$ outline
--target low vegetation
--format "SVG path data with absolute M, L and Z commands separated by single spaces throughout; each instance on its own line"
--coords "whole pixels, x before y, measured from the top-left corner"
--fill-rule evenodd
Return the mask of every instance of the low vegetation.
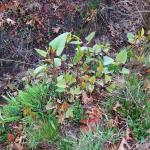
M 113 149 L 125 150 L 125 147 L 136 147 L 149 137 L 150 123 L 150 117 L 149 113 L 150 109 L 149 98 L 149 88 L 150 84 L 149 77 L 150 70 L 146 68 L 144 73 L 137 69 L 137 74 L 131 72 L 132 65 L 139 64 L 142 66 L 147 67 L 149 63 L 149 59 L 146 55 L 148 47 L 148 40 L 144 32 L 143 28 L 136 36 L 131 33 L 127 35 L 130 44 L 129 47 L 121 49 L 119 53 L 112 54 L 111 49 L 111 45 L 108 43 L 99 43 L 93 44 L 92 41 L 95 35 L 94 31 L 83 40 L 69 32 L 63 33 L 50 42 L 47 50 L 37 49 L 36 50 L 42 60 L 39 66 L 33 70 L 30 70 L 30 74 L 24 85 L 24 89 L 15 91 L 15 96 L 11 93 L 4 97 L 6 100 L 6 105 L 2 106 L 0 110 L 0 122 L 1 126 L 0 130 L 1 142 L 9 148 L 15 149 L 17 147 L 21 148 L 26 147 L 30 149 L 37 149 L 43 143 L 49 146 L 53 145 L 56 149 L 67 150 L 75 149 L 80 150 L 90 150 Z M 67 133 L 62 129 L 69 125 L 71 134 Z M 70 50 L 70 45 L 74 51 L 74 55 L 72 58 L 68 53 Z M 78 127 L 79 133 L 73 133 L 76 127 Z M 117 78 L 122 81 L 117 82 Z M 97 3 L 93 3 L 94 7 Z M 144 62 L 146 58 L 148 61 Z

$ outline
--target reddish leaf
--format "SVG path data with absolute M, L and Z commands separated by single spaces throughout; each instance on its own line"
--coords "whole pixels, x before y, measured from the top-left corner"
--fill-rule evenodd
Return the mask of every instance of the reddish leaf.
M 87 118 L 82 120 L 79 122 L 86 125 L 88 124 L 88 119 Z
M 89 131 L 89 127 L 85 125 L 83 126 L 81 126 L 82 131 L 85 133 Z
M 13 134 L 9 133 L 7 135 L 7 140 L 10 142 L 14 142 L 15 140 L 15 136 Z

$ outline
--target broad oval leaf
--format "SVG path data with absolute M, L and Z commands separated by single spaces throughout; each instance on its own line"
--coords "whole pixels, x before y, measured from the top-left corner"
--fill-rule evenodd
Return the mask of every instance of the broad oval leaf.
M 66 61 L 67 59 L 67 55 L 63 54 L 61 58 L 62 61 Z
M 65 89 L 67 87 L 65 79 L 61 79 L 63 80 L 59 80 L 56 85 L 57 87 L 61 89 Z
M 127 35 L 128 41 L 129 43 L 134 44 L 135 40 L 135 38 L 134 34 L 129 32 Z
M 125 64 L 127 60 L 127 51 L 125 50 L 123 50 L 119 52 L 116 58 L 116 62 L 120 64 Z
M 129 74 L 130 73 L 129 69 L 125 68 L 122 68 L 121 72 L 120 70 L 120 73 L 125 74 Z
M 103 61 L 104 66 L 106 66 L 112 64 L 114 61 L 111 57 L 105 56 L 103 58 L 104 63 Z
M 61 63 L 61 59 L 59 58 L 54 58 L 54 63 L 55 67 L 60 67 L 62 62 Z
M 65 32 L 67 33 L 64 33 L 60 35 L 53 40 L 49 43 L 49 47 L 50 45 L 55 52 L 56 50 L 56 55 L 59 56 L 61 55 L 64 49 L 67 39 L 67 38 L 70 33 L 69 32 Z

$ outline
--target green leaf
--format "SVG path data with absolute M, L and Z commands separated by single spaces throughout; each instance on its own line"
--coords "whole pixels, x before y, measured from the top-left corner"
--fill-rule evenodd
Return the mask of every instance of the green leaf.
M 89 92 L 92 93 L 95 87 L 95 85 L 93 85 L 89 84 L 87 87 Z
M 143 28 L 141 30 L 141 36 L 144 36 L 145 32 Z
M 60 56 L 62 53 L 64 49 L 68 35 L 71 33 L 67 32 L 65 33 L 64 33 L 60 35 L 50 42 L 49 45 L 50 47 L 51 45 L 52 49 L 56 51 L 57 56 Z
M 37 53 L 43 57 L 46 57 L 47 56 L 47 52 L 43 50 L 39 49 L 35 49 Z
M 59 80 L 56 85 L 57 87 L 61 89 L 65 89 L 67 87 L 65 79 L 61 79 L 63 80 Z
M 70 89 L 70 93 L 73 95 L 80 95 L 81 94 L 81 90 L 80 87 L 75 87 L 77 88 L 72 88 Z
M 72 44 L 79 45 L 83 43 L 80 41 L 71 41 L 70 44 Z
M 61 59 L 59 58 L 54 58 L 54 63 L 55 67 L 60 67 L 61 65 Z
M 92 42 L 91 41 L 95 36 L 95 32 L 90 33 L 86 38 L 85 38 L 88 43 Z
M 38 67 L 34 70 L 34 74 L 37 74 L 42 72 L 46 70 L 47 69 L 47 65 L 45 64 L 46 65 L 42 65 Z
M 125 74 L 129 74 L 130 73 L 129 69 L 125 68 L 122 68 L 121 72 L 120 70 L 120 73 Z
M 23 117 L 19 116 L 16 116 L 12 117 L 7 117 L 6 119 L 2 119 L 0 120 L 0 124 L 9 123 L 10 122 L 14 122 L 19 120 Z
M 50 123 L 54 130 L 55 129 L 56 131 L 56 127 L 53 121 L 51 120 L 49 120 Z
M 97 44 L 96 43 L 93 47 L 93 51 L 97 53 L 100 53 L 101 51 L 101 46 Z
M 108 75 L 105 75 L 105 83 L 109 83 L 108 82 L 112 81 L 112 77 Z
M 66 111 L 65 116 L 65 118 L 73 118 L 74 117 L 73 112 L 73 108 L 71 107 Z
M 134 34 L 129 32 L 127 35 L 128 41 L 129 43 L 134 44 L 135 40 L 135 38 Z
M 66 82 L 63 75 L 61 75 L 57 77 L 57 82 L 56 86 L 60 89 L 65 89 L 67 87 Z
M 61 75 L 57 77 L 57 81 L 61 81 L 60 80 L 64 79 L 64 75 Z
M 125 50 L 121 50 L 123 51 L 120 51 L 116 58 L 117 63 L 121 64 L 125 64 L 127 60 L 127 51 Z
M 103 61 L 104 65 L 105 66 L 112 64 L 114 61 L 111 57 L 105 56 L 103 58 L 104 63 Z
M 73 59 L 73 64 L 75 64 L 75 65 L 81 60 L 83 56 L 83 52 L 80 47 L 77 49 L 77 51 L 75 57 Z
M 104 69 L 103 65 L 101 61 L 99 61 L 99 64 L 97 68 L 97 72 L 102 73 Z
M 93 76 L 89 78 L 89 82 L 92 84 L 94 84 L 96 80 L 96 78 L 97 77 Z
M 111 85 L 106 88 L 108 92 L 112 93 L 116 86 L 113 82 Z
M 67 55 L 63 54 L 61 58 L 63 60 L 61 61 L 66 61 L 67 59 Z
M 76 82 L 76 79 L 73 75 L 68 72 L 69 73 L 65 74 L 64 78 L 67 84 L 71 85 L 72 84 Z
M 105 43 L 102 47 L 104 53 L 105 51 L 106 55 L 109 51 L 110 49 L 110 44 L 109 43 Z
M 65 92 L 65 88 L 57 88 L 56 91 L 60 93 Z

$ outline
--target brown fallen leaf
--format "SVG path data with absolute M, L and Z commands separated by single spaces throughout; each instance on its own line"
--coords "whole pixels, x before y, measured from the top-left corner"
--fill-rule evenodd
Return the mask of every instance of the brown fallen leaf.
M 7 18 L 6 21 L 8 24 L 15 25 L 17 23 L 15 21 L 9 18 Z
M 2 27 L 4 22 L 3 17 L 3 13 L 0 13 L 0 29 Z
M 70 106 L 70 104 L 68 104 L 65 100 L 62 105 L 60 107 L 60 111 L 63 111 L 61 112 L 67 111 Z
M 131 148 L 125 138 L 122 138 L 122 140 L 119 146 L 118 150 L 130 150 Z
M 98 107 L 92 107 L 94 108 L 89 108 L 85 113 L 87 116 L 88 117 L 84 119 L 79 122 L 83 124 L 82 126 L 81 124 L 81 128 L 83 132 L 88 132 L 91 128 L 93 131 L 97 128 L 95 127 L 100 124 L 102 119 L 104 115 L 103 111 Z
M 58 116 L 58 122 L 61 124 L 63 124 L 65 119 L 65 115 L 62 113 L 61 112 Z
M 58 33 L 59 32 L 61 28 L 59 27 L 54 27 L 52 28 L 53 32 L 54 33 Z
M 84 93 L 83 91 L 82 96 L 82 101 L 85 105 L 86 104 L 93 102 L 93 100 L 92 96 L 88 97 L 85 91 Z
M 26 25 L 32 25 L 33 24 L 33 20 L 30 20 L 26 22 Z
M 14 143 L 13 146 L 14 149 L 17 150 L 23 150 L 23 147 L 18 143 Z
M 149 93 L 150 93 L 150 80 L 146 79 L 145 78 L 144 85 L 144 90 Z
M 118 108 L 120 108 L 122 106 L 118 101 L 115 106 L 113 108 L 114 111 L 116 112 Z
M 108 123 L 110 128 L 116 127 L 116 125 L 114 119 L 110 119 Z
M 128 141 L 130 140 L 131 141 L 135 140 L 131 137 L 131 132 L 130 128 L 127 128 L 126 131 L 125 139 Z

